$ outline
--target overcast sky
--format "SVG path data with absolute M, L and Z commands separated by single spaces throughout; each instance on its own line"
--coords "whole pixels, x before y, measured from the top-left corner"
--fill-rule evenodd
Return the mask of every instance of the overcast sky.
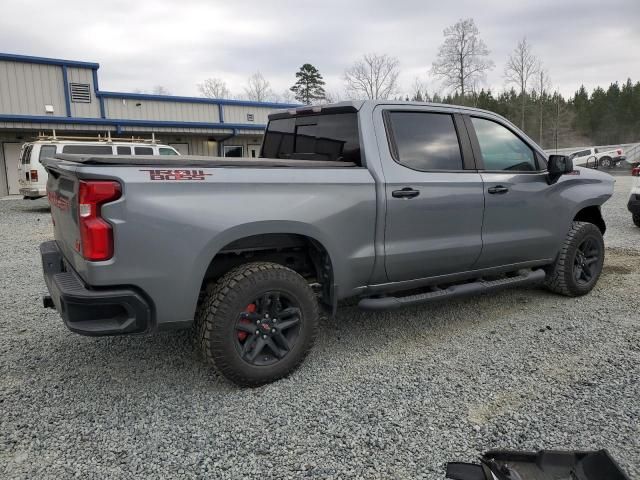
M 260 69 L 278 95 L 293 84 L 295 71 L 305 62 L 313 63 L 325 77 L 328 91 L 340 96 L 344 89 L 342 77 L 344 69 L 365 52 L 385 53 L 399 58 L 401 91 L 410 92 L 415 78 L 419 77 L 428 83 L 430 90 L 445 93 L 428 73 L 443 38 L 442 30 L 462 18 L 473 17 L 495 63 L 484 85 L 499 89 L 504 87 L 504 66 L 507 56 L 521 37 L 526 36 L 550 73 L 553 85 L 569 96 L 582 84 L 590 89 L 598 85 L 606 87 L 613 81 L 640 80 L 640 0 L 534 0 L 526 2 L 509 0 L 465 1 L 392 0 L 288 1 L 272 0 L 194 1 L 190 0 L 66 1 L 3 0 L 0 20 L 0 52 L 99 62 L 100 89 L 115 91 L 151 90 L 155 85 L 163 85 L 174 95 L 198 95 L 197 83 L 210 76 L 224 79 L 233 93 L 240 93 L 248 75 Z

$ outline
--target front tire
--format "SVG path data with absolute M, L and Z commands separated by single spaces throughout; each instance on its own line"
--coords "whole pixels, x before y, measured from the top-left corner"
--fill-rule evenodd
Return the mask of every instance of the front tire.
M 591 223 L 574 221 L 555 262 L 547 271 L 545 286 L 553 292 L 572 297 L 584 295 L 590 292 L 597 282 L 603 268 L 605 251 L 602 234 L 598 227 Z
M 636 214 L 632 214 L 632 219 L 634 224 L 638 227 L 640 227 L 640 213 L 634 213 Z
M 286 376 L 297 368 L 309 352 L 315 340 L 319 321 L 318 305 L 314 294 L 305 279 L 294 271 L 281 265 L 268 262 L 256 262 L 242 265 L 231 270 L 208 288 L 198 310 L 197 316 L 197 340 L 204 355 L 218 373 L 232 382 L 242 386 L 257 386 L 271 382 Z

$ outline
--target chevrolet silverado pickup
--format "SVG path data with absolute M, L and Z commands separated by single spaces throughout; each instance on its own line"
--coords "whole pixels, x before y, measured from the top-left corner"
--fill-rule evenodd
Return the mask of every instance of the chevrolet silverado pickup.
M 238 385 L 255 386 L 279 379 L 296 369 L 311 348 L 318 329 L 321 305 L 334 314 L 340 300 L 355 297 L 362 309 L 381 310 L 421 304 L 511 286 L 539 283 L 564 296 L 583 296 L 595 286 L 603 266 L 605 224 L 599 208 L 613 193 L 613 178 L 604 172 L 575 167 L 567 156 L 547 155 L 517 127 L 496 114 L 472 108 L 432 104 L 375 101 L 354 101 L 316 107 L 303 107 L 271 114 L 259 158 L 63 155 L 45 159 L 55 239 L 40 246 L 48 295 L 44 297 L 45 306 L 57 308 L 69 330 L 86 335 L 142 334 L 164 329 L 193 326 L 198 347 L 217 372 Z

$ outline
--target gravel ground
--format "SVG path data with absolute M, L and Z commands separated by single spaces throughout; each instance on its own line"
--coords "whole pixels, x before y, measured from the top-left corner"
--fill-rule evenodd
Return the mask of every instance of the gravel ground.
M 253 390 L 240 389 L 218 380 L 193 352 L 187 333 L 146 337 L 86 338 L 68 332 L 55 312 L 40 308 L 40 295 L 45 291 L 36 248 L 53 234 L 45 201 L 0 200 L 1 285 L 0 310 L 0 478 L 129 478 L 136 476 L 179 478 L 416 478 L 443 479 L 445 461 L 474 461 L 481 452 L 493 448 L 532 449 L 608 449 L 632 477 L 640 479 L 640 263 L 639 230 L 633 226 L 625 205 L 631 179 L 619 176 L 615 195 L 604 210 L 608 224 L 606 268 L 597 287 L 589 296 L 571 300 L 539 290 L 520 289 L 390 313 L 366 313 L 346 307 L 335 320 L 326 320 L 313 353 L 294 375 L 277 383 Z

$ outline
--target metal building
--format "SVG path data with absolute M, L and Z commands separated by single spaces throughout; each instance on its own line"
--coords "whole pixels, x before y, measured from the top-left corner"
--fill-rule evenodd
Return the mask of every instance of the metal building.
M 17 162 L 22 143 L 32 140 L 41 132 L 50 133 L 55 129 L 57 134 L 96 135 L 110 131 L 112 136 L 139 136 L 150 138 L 152 131 L 159 142 L 171 145 L 183 154 L 257 157 L 269 112 L 293 106 L 288 104 L 101 91 L 98 82 L 99 64 L 94 63 L 0 53 L 0 195 L 18 193 Z

